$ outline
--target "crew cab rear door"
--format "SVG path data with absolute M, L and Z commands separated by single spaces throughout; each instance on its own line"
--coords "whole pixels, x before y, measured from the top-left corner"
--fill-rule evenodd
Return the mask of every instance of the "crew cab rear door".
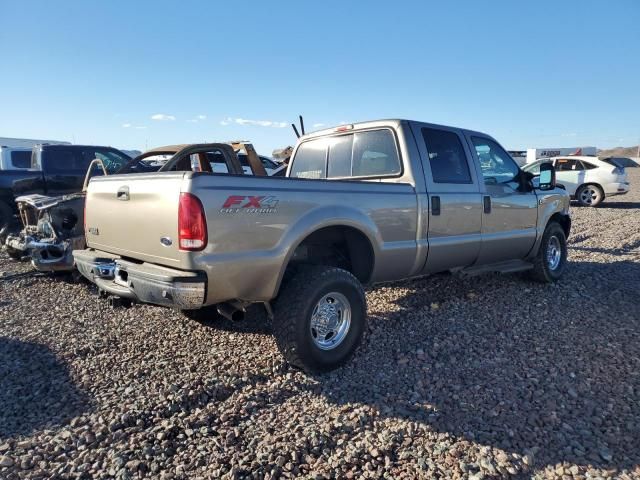
M 426 124 L 413 124 L 412 129 L 418 145 L 426 183 L 429 203 L 428 234 L 429 249 L 423 273 L 433 273 L 474 264 L 479 254 L 481 242 L 481 211 L 482 203 L 476 170 L 474 167 L 468 147 L 461 132 L 457 129 Z
M 464 132 L 479 170 L 478 175 L 483 183 L 482 244 L 477 264 L 482 265 L 517 259 L 524 259 L 534 245 L 536 238 L 537 214 L 537 197 L 533 189 L 523 190 L 520 186 L 519 177 L 520 169 L 508 153 L 493 138 L 474 132 Z

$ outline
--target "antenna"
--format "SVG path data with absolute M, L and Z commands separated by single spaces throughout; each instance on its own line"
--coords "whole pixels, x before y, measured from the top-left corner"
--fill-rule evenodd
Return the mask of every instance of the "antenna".
M 304 121 L 302 115 L 299 115 L 300 128 L 300 132 L 294 122 L 291 125 L 297 138 L 300 138 L 301 134 L 300 133 L 301 130 L 303 136 L 304 135 L 305 135 Z

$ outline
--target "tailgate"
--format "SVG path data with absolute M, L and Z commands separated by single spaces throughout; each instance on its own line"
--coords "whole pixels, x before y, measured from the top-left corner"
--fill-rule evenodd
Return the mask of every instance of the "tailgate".
M 178 266 L 183 253 L 178 250 L 178 215 L 179 197 L 185 172 L 160 172 L 141 174 L 117 175 L 93 178 L 88 186 L 85 213 L 85 229 L 88 246 L 93 248 L 139 260 L 172 266 Z

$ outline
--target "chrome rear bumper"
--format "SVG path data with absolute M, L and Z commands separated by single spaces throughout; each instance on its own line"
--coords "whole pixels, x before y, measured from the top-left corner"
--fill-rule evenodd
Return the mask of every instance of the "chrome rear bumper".
M 118 256 L 90 249 L 72 251 L 78 269 L 83 276 L 97 285 L 99 289 L 116 296 L 145 303 L 157 304 L 182 309 L 196 309 L 202 307 L 205 300 L 206 288 L 206 275 L 201 272 L 193 272 L 183 271 L 147 263 L 136 263 L 125 260 Z

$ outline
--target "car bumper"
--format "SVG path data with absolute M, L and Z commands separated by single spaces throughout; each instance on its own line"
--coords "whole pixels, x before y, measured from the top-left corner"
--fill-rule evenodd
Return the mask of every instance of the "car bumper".
M 629 192 L 630 186 L 629 182 L 617 182 L 613 183 L 605 184 L 605 195 L 608 196 L 621 195 L 625 194 Z
M 123 259 L 118 256 L 90 249 L 72 251 L 78 271 L 101 290 L 112 295 L 140 302 L 168 306 L 181 309 L 196 309 L 203 306 L 206 294 L 206 275 L 201 272 L 188 272 L 147 263 L 134 263 Z

